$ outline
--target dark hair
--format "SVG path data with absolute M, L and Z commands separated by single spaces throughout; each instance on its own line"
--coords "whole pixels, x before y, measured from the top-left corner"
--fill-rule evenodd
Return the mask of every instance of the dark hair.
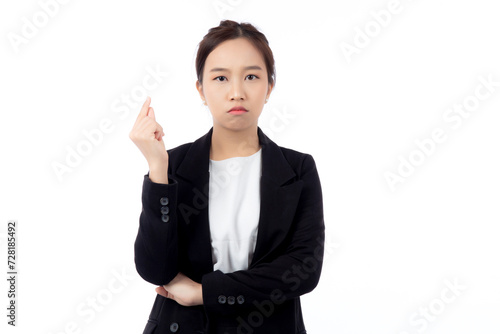
M 221 43 L 227 40 L 231 40 L 241 37 L 245 38 L 255 46 L 262 53 L 267 70 L 268 80 L 269 84 L 274 85 L 276 79 L 274 59 L 272 51 L 269 46 L 267 38 L 250 23 L 240 23 L 230 20 L 222 20 L 218 27 L 212 27 L 199 44 L 196 60 L 196 69 L 198 80 L 201 84 L 203 79 L 203 72 L 206 60 L 209 54 Z

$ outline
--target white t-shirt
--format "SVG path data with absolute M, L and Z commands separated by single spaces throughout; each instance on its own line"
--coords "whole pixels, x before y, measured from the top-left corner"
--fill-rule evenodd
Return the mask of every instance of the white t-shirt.
M 257 236 L 260 211 L 260 180 L 262 168 L 261 163 L 261 149 L 251 156 L 230 158 L 218 161 L 210 160 L 209 165 L 210 178 L 209 183 L 209 220 L 214 270 L 220 270 L 225 273 L 248 269 L 254 253 Z

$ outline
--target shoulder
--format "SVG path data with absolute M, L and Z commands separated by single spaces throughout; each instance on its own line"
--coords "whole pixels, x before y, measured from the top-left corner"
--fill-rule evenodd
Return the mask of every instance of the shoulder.
M 314 159 L 311 154 L 295 150 L 287 147 L 279 146 L 275 144 L 281 152 L 288 163 L 299 177 L 303 174 L 312 171 L 316 171 L 316 164 Z
M 311 154 L 299 151 L 288 147 L 279 145 L 271 139 L 264 133 L 259 126 L 258 131 L 259 139 L 261 143 L 268 146 L 268 150 L 273 157 L 275 159 L 280 162 L 279 165 L 284 166 L 283 162 L 286 161 L 295 172 L 296 174 L 300 175 L 304 168 L 315 168 L 315 163 L 313 158 Z

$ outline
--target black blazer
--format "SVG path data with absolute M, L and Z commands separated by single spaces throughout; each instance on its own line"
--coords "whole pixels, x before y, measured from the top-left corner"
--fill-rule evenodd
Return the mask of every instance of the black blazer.
M 144 176 L 142 194 L 142 209 L 137 236 L 134 245 L 136 270 L 143 279 L 155 285 L 167 285 L 180 271 L 203 286 L 203 305 L 186 307 L 157 294 L 144 333 L 199 333 L 236 334 L 242 333 L 287 334 L 306 333 L 303 321 L 299 296 L 312 291 L 318 283 L 321 271 L 324 248 L 324 228 L 322 194 L 320 182 L 314 160 L 311 155 L 278 146 L 258 128 L 258 136 L 262 149 L 261 204 L 256 247 L 249 269 L 226 274 L 213 270 L 208 214 L 209 154 L 213 128 L 208 133 L 191 143 L 184 144 L 169 150 L 168 184 L 153 183 L 149 178 L 149 172 Z

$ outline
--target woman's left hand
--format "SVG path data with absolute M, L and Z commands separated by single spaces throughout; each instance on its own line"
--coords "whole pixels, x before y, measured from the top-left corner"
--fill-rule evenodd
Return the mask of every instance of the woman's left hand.
M 202 285 L 193 281 L 182 273 L 178 273 L 176 277 L 166 285 L 160 286 L 155 289 L 157 293 L 167 298 L 174 300 L 179 304 L 185 306 L 203 305 L 202 289 Z

